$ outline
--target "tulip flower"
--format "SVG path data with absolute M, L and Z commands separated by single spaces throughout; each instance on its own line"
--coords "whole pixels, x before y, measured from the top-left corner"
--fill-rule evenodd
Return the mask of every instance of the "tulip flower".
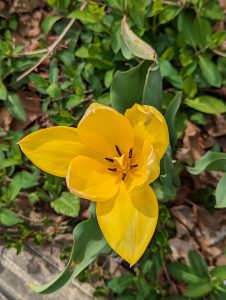
M 158 203 L 154 192 L 149 185 L 158 178 L 160 171 L 160 160 L 164 154 L 169 143 L 168 127 L 162 114 L 152 106 L 135 104 L 132 108 L 126 110 L 124 115 L 107 106 L 94 103 L 90 105 L 76 128 L 59 126 L 42 129 L 28 135 L 18 143 L 26 156 L 36 165 L 47 173 L 66 178 L 67 186 L 72 193 L 80 197 L 96 202 L 96 213 L 99 226 L 106 240 L 115 252 L 132 265 L 136 263 L 143 254 L 153 235 L 158 221 Z

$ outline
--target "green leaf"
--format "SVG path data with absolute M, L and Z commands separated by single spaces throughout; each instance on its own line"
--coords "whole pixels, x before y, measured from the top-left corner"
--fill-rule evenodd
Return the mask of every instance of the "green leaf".
M 8 110 L 12 116 L 21 121 L 25 121 L 27 120 L 27 116 L 25 111 L 21 103 L 20 99 L 16 93 L 11 93 L 13 92 L 9 93 L 8 92 L 8 96 L 6 100 L 5 101 L 5 105 Z
M 219 181 L 216 188 L 216 203 L 215 207 L 218 208 L 225 208 L 226 206 L 226 174 L 224 174 L 224 175 Z M 226 280 L 226 277 L 225 278 Z
M 37 169 L 34 171 L 36 172 L 30 173 L 26 171 L 22 171 L 16 174 L 14 178 L 16 178 L 20 184 L 20 187 L 23 189 L 27 189 L 38 185 L 38 181 L 40 173 L 41 172 Z
M 166 111 L 165 116 L 169 129 L 170 139 L 173 147 L 174 146 L 176 145 L 177 137 L 176 129 L 175 124 L 175 120 L 177 112 L 178 111 L 181 104 L 182 98 L 182 92 L 180 92 L 175 95 L 175 96 L 171 101 Z
M 12 211 L 8 209 L 2 209 L 0 212 L 0 221 L 3 225 L 8 226 L 12 226 L 22 221 L 15 212 Z
M 179 13 L 181 10 L 181 8 L 176 6 L 167 6 L 159 15 L 159 24 L 163 24 L 168 22 L 175 18 Z
M 147 1 L 145 0 L 132 0 L 126 1 L 124 0 L 125 6 L 124 10 L 128 11 L 130 16 L 133 21 L 139 28 L 143 28 L 144 27 L 145 13 L 145 5 Z M 148 5 L 150 5 L 149 2 Z M 139 9 L 136 8 L 140 7 L 139 8 Z
M 226 153 L 222 153 L 210 151 L 208 151 L 207 153 L 198 160 L 196 160 L 194 167 L 187 167 L 188 172 L 194 175 L 197 175 L 204 171 L 212 171 L 210 170 L 221 171 L 226 172 Z
M 61 196 L 57 199 L 51 202 L 51 206 L 57 213 L 72 217 L 74 217 L 78 215 L 80 208 L 80 199 L 76 196 L 68 192 L 62 192 Z
M 182 34 L 184 39 L 188 45 L 195 47 L 197 43 L 195 31 L 193 25 L 194 20 L 195 16 L 194 12 L 191 10 L 187 9 L 185 10 L 184 10 L 180 13 L 178 18 L 177 25 L 178 31 Z
M 68 17 L 70 18 L 74 18 L 83 22 L 86 23 L 96 24 L 102 17 L 104 14 L 105 6 L 101 6 L 100 8 L 97 4 L 92 4 L 88 6 L 87 6 L 82 10 L 76 10 L 70 13 Z
M 51 83 L 49 87 L 47 88 L 47 92 L 50 97 L 53 98 L 59 98 L 61 95 L 61 89 L 59 87 L 56 83 Z
M 7 90 L 2 80 L 0 78 L 0 100 L 4 100 L 3 101 L 7 99 Z
M 183 89 L 186 95 L 188 95 L 190 97 L 194 97 L 196 95 L 197 91 L 197 85 L 193 77 L 192 76 L 188 76 L 183 82 Z
M 143 62 L 138 65 L 134 67 L 127 71 L 117 71 L 114 76 L 113 79 L 110 92 L 111 101 L 114 108 L 123 113 L 126 109 L 131 107 L 135 103 L 142 103 L 144 86 L 149 66 L 150 66 L 150 62 Z
M 216 266 L 212 269 L 210 271 L 211 276 L 216 277 L 218 280 L 223 281 L 221 280 L 226 280 L 226 265 L 219 265 L 221 266 Z
M 211 60 L 208 56 L 203 54 L 199 56 L 199 65 L 203 76 L 210 85 L 216 87 L 220 87 L 221 85 L 222 80 L 221 75 L 217 67 Z
M 146 77 L 145 82 L 143 93 L 143 104 L 154 106 L 156 108 L 160 111 L 162 110 L 163 89 L 162 80 L 159 67 L 155 67 L 150 66 L 148 69 L 148 72 Z
M 184 264 L 177 262 L 176 263 L 172 263 L 167 266 L 167 268 L 171 275 L 178 280 L 182 281 L 186 283 L 198 283 L 202 281 L 204 279 L 197 276 L 192 273 L 189 267 Z
M 212 31 L 211 26 L 209 21 L 205 19 L 198 16 L 196 16 L 193 26 L 198 46 L 202 49 L 209 45 L 212 41 L 211 39 Z
M 163 78 L 166 77 L 169 82 L 174 86 L 179 89 L 181 89 L 183 83 L 182 78 L 177 71 L 172 65 L 171 63 L 166 60 L 161 58 L 159 61 L 161 74 Z
M 60 273 L 57 277 L 47 284 L 40 286 L 34 284 L 30 285 L 33 290 L 41 294 L 47 294 L 55 292 L 70 282 L 84 270 L 88 266 L 95 260 L 98 254 L 108 252 L 110 249 L 105 240 L 100 230 L 96 219 L 95 212 L 95 205 L 93 204 L 90 208 L 91 214 L 91 218 L 88 220 L 78 224 L 75 228 L 73 232 L 73 236 L 74 240 L 71 255 L 68 263 L 64 271 Z
M 41 25 L 41 28 L 44 34 L 47 35 L 48 35 L 49 32 L 57 21 L 61 18 L 60 16 L 56 16 L 52 15 L 54 16 L 49 16 L 44 19 Z
M 14 200 L 19 193 L 21 188 L 21 185 L 20 178 L 19 178 L 15 176 L 11 181 L 8 187 L 7 188 L 6 192 L 3 196 L 3 198 L 6 202 L 10 202 L 10 201 Z
M 194 99 L 187 99 L 185 100 L 185 104 L 188 106 L 204 113 L 214 114 L 225 113 L 226 111 L 226 103 L 223 101 L 219 99 L 215 98 L 211 96 L 201 96 Z
M 224 14 L 223 8 L 221 8 L 218 2 L 213 1 L 209 1 L 209 3 L 207 2 L 203 8 L 202 13 L 203 16 L 212 20 L 223 20 L 225 15 Z
M 208 267 L 204 259 L 198 252 L 194 250 L 190 250 L 188 254 L 189 262 L 194 274 L 195 274 L 201 278 L 209 277 L 209 272 Z
M 134 277 L 130 274 L 126 274 L 126 275 L 119 277 L 113 278 L 108 281 L 108 287 L 114 292 L 119 294 L 123 293 L 123 291 L 133 283 L 133 281 Z
M 192 298 L 197 298 L 205 295 L 212 291 L 213 288 L 210 282 L 206 282 L 202 283 L 190 284 L 189 285 L 186 289 L 184 293 L 184 295 Z
M 37 74 L 32 73 L 32 74 L 29 75 L 29 79 L 33 82 L 36 88 L 39 92 L 43 94 L 47 94 L 47 91 L 46 91 L 49 86 L 49 85 L 48 81 L 41 76 Z
M 114 69 L 110 70 L 109 70 L 105 73 L 104 82 L 106 88 L 109 88 L 112 82 L 114 71 Z
M 122 19 L 121 28 L 121 33 L 124 41 L 126 45 L 130 51 L 133 55 L 143 59 L 146 60 L 156 61 L 157 57 L 155 50 L 148 44 L 141 39 L 134 33 L 132 31 L 129 27 L 127 23 L 126 16 Z
M 170 296 L 168 297 L 167 295 L 167 300 L 188 300 L 188 298 L 184 296 L 176 295 L 174 296 Z

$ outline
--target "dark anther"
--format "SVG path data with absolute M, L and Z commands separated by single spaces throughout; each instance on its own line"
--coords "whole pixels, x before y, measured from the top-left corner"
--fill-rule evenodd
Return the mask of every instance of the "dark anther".
M 109 168 L 107 169 L 113 172 L 116 172 L 117 170 L 117 168 Z
M 122 176 L 122 180 L 124 180 L 126 176 L 126 173 L 123 173 Z
M 106 160 L 110 162 L 114 162 L 114 159 L 106 157 L 105 156 L 105 160 Z
M 129 158 L 132 158 L 132 147 L 129 152 Z
M 139 164 L 133 164 L 135 165 L 130 165 L 130 169 L 136 168 L 138 165 Z
M 116 144 L 115 146 L 117 151 L 120 157 L 121 155 L 122 157 L 122 154 L 118 146 Z

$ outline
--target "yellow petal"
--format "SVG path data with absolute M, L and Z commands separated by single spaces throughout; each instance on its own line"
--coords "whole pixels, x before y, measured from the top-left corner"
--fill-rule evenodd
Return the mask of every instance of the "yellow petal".
M 89 157 L 83 156 L 77 156 L 72 160 L 68 170 L 67 181 L 67 185 L 71 192 L 83 198 L 93 201 L 105 201 L 115 196 L 118 191 L 119 187 L 120 177 L 119 178 L 115 172 L 109 171 L 107 165 Z
M 133 131 L 131 126 L 128 120 L 124 116 L 113 109 L 107 106 L 102 105 L 98 104 L 91 104 L 87 110 L 85 114 L 81 120 L 78 126 L 78 134 L 83 143 L 87 145 L 91 148 L 103 154 L 108 157 L 118 156 L 118 153 L 116 149 L 117 145 L 121 153 L 127 154 L 132 146 L 133 144 Z
M 61 126 L 57 126 L 44 129 L 42 129 L 28 135 L 21 140 L 20 140 L 19 144 L 24 154 L 37 166 L 41 169 L 48 173 L 52 174 L 56 176 L 65 177 L 69 166 L 70 162 L 75 156 L 84 152 L 84 147 L 81 143 L 78 137 L 76 128 L 67 127 Z
M 148 185 L 158 178 L 160 173 L 160 163 L 159 158 L 155 151 L 154 150 L 152 145 L 150 145 L 149 141 L 146 140 L 143 145 L 142 151 L 138 151 L 138 153 L 134 153 L 134 160 L 132 164 L 133 165 L 137 165 L 137 167 L 131 170 L 128 174 L 125 179 L 125 182 L 127 185 L 128 190 L 131 191 L 137 189 L 143 189 L 143 185 Z
M 126 110 L 125 115 L 128 119 L 133 127 L 135 140 L 135 146 L 138 148 L 142 148 L 143 142 L 147 140 L 152 144 L 155 151 L 158 155 L 160 159 L 163 156 L 168 146 L 169 142 L 169 136 L 167 124 L 165 119 L 161 113 L 158 110 L 151 106 L 145 105 L 143 106 L 138 104 L 134 104 L 132 108 Z
M 155 195 L 152 189 L 148 186 L 143 190 L 136 193 L 128 193 L 125 184 L 121 184 L 120 189 L 115 198 L 106 202 L 98 202 L 96 206 L 98 223 L 107 241 L 114 251 L 118 253 L 123 258 L 132 265 L 136 263 L 143 254 L 149 243 L 154 233 L 157 224 L 158 216 L 158 203 Z

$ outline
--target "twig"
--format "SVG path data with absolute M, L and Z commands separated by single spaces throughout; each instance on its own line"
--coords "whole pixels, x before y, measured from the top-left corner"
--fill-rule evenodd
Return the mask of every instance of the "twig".
M 43 48 L 45 49 L 40 49 L 32 51 L 30 51 L 19 53 L 12 54 L 11 57 L 15 57 L 13 58 L 17 57 L 30 56 L 44 53 L 48 52 L 48 48 Z
M 175 2 L 164 0 L 160 1 L 164 4 L 165 4 L 173 6 L 181 7 L 181 4 L 179 2 Z
M 213 52 L 218 55 L 224 57 L 226 57 L 226 53 L 217 49 L 212 49 L 212 53 Z
M 17 81 L 19 81 L 24 78 L 36 69 L 48 56 L 52 54 L 53 51 L 56 47 L 61 41 L 69 30 L 74 23 L 75 21 L 75 19 L 71 19 L 70 21 L 64 29 L 63 31 L 52 45 L 47 48 L 47 53 L 40 58 L 37 63 L 36 63 L 30 68 L 19 76 L 16 80 Z

